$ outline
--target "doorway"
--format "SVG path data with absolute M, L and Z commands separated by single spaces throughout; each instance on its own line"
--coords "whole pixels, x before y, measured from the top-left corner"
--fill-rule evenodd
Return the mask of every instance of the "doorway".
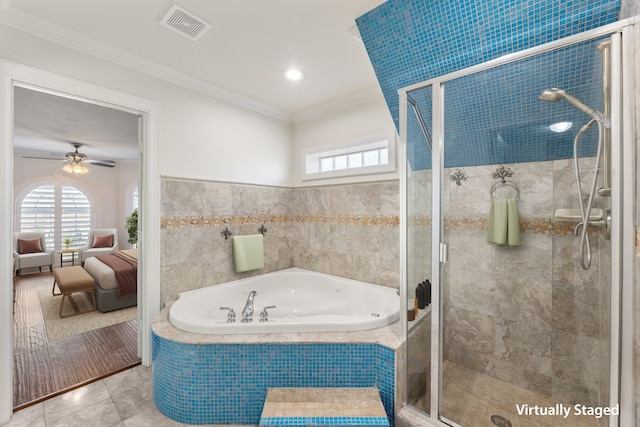
M 13 206 L 14 201 L 13 186 L 14 165 L 13 134 L 13 93 L 16 86 L 32 88 L 49 93 L 59 94 L 76 99 L 89 100 L 96 104 L 130 112 L 141 116 L 141 129 L 139 143 L 140 156 L 138 162 L 140 172 L 139 185 L 139 257 L 145 261 L 140 264 L 138 274 L 138 352 L 144 365 L 151 366 L 151 321 L 159 309 L 159 303 L 160 227 L 160 210 L 157 135 L 158 105 L 154 102 L 124 93 L 89 84 L 18 64 L 3 62 L 0 66 L 1 87 L 0 91 L 3 104 L 0 129 L 0 148 L 2 152 L 2 196 L 0 204 L 0 221 L 5 237 L 13 234 L 14 215 Z M 2 316 L 0 323 L 0 355 L 1 377 L 12 379 L 13 355 L 13 339 L 12 290 L 7 286 L 0 291 L 0 300 Z M 0 422 L 8 421 L 12 412 L 13 380 L 3 382 L 0 388 Z M 0 273 L 7 283 L 11 280 L 12 239 L 6 239 L 0 247 L 1 260 Z
M 96 104 L 88 100 L 71 98 L 15 85 L 14 90 L 14 232 L 45 232 L 46 251 L 53 255 L 54 269 L 82 264 L 92 229 L 117 230 L 112 242 L 117 250 L 127 250 L 132 246 L 123 225 L 133 209 L 137 209 L 137 190 L 139 186 L 138 146 L 140 115 Z M 14 308 L 14 408 L 19 409 L 67 390 L 138 364 L 136 306 L 106 312 L 103 305 L 98 306 L 99 310 L 62 319 L 58 313 L 60 298 L 51 294 L 52 274 L 25 269 L 16 281 L 16 302 Z M 77 294 L 73 303 L 87 303 L 86 294 Z M 101 286 L 109 285 L 96 276 L 94 280 Z M 87 267 L 86 271 L 95 276 L 95 271 Z M 90 264 L 102 266 L 93 259 Z M 67 172 L 75 166 L 78 171 Z

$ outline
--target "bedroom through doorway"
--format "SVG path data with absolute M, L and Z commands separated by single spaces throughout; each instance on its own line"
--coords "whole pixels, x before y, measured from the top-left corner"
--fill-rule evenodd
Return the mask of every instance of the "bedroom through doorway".
M 52 295 L 53 276 L 46 266 L 20 269 L 15 281 L 13 368 L 14 410 L 21 408 L 141 363 L 138 339 L 137 292 L 138 279 L 134 278 L 133 294 L 129 283 L 128 295 L 120 295 L 116 269 L 98 260 L 108 253 L 137 255 L 137 242 L 126 230 L 126 222 L 137 213 L 141 179 L 140 162 L 140 131 L 141 115 L 92 100 L 67 96 L 26 86 L 14 86 L 14 155 L 13 194 L 14 232 L 44 232 L 44 250 L 52 254 L 52 268 L 78 268 L 88 272 L 96 283 L 97 310 L 60 319 L 61 296 Z M 75 305 L 92 307 L 90 293 L 78 292 L 73 295 Z M 63 307 L 65 315 L 74 308 L 68 302 Z M 110 243 L 98 242 L 95 237 L 106 237 Z M 132 270 L 139 271 L 137 260 Z M 15 235 L 13 245 L 19 249 Z

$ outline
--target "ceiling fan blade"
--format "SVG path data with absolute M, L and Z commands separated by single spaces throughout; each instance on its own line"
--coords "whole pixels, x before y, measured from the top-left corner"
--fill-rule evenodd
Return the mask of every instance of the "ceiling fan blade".
M 114 161 L 109 163 L 105 161 L 97 160 L 89 160 L 86 162 L 96 166 L 108 167 L 112 168 L 116 166 Z
M 102 159 L 87 159 L 86 161 L 90 163 L 100 163 L 111 164 L 115 165 L 116 163 L 116 162 L 112 160 Z
M 61 158 L 55 158 L 47 157 L 29 156 L 21 156 L 22 158 L 37 159 L 54 160 L 58 161 L 63 160 L 65 159 Z

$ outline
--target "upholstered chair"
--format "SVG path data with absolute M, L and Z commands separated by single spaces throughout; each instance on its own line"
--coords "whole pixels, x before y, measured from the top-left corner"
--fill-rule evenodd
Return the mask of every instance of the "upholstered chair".
M 19 277 L 24 269 L 33 268 L 39 268 L 40 273 L 43 266 L 48 266 L 51 273 L 54 260 L 54 252 L 46 249 L 45 236 L 45 232 L 16 232 L 14 235 L 14 247 L 15 269 Z
M 104 229 L 89 230 L 87 244 L 83 247 L 78 248 L 81 265 L 84 265 L 84 263 L 88 258 L 100 255 L 108 254 L 118 249 L 117 229 L 113 228 L 108 228 Z

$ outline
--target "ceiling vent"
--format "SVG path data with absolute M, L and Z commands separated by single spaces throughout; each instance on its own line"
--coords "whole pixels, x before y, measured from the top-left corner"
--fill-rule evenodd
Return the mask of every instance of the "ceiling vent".
M 194 41 L 199 40 L 207 31 L 211 29 L 212 25 L 205 20 L 195 16 L 195 15 L 175 3 L 163 17 L 160 22 L 163 25 L 173 30 Z

